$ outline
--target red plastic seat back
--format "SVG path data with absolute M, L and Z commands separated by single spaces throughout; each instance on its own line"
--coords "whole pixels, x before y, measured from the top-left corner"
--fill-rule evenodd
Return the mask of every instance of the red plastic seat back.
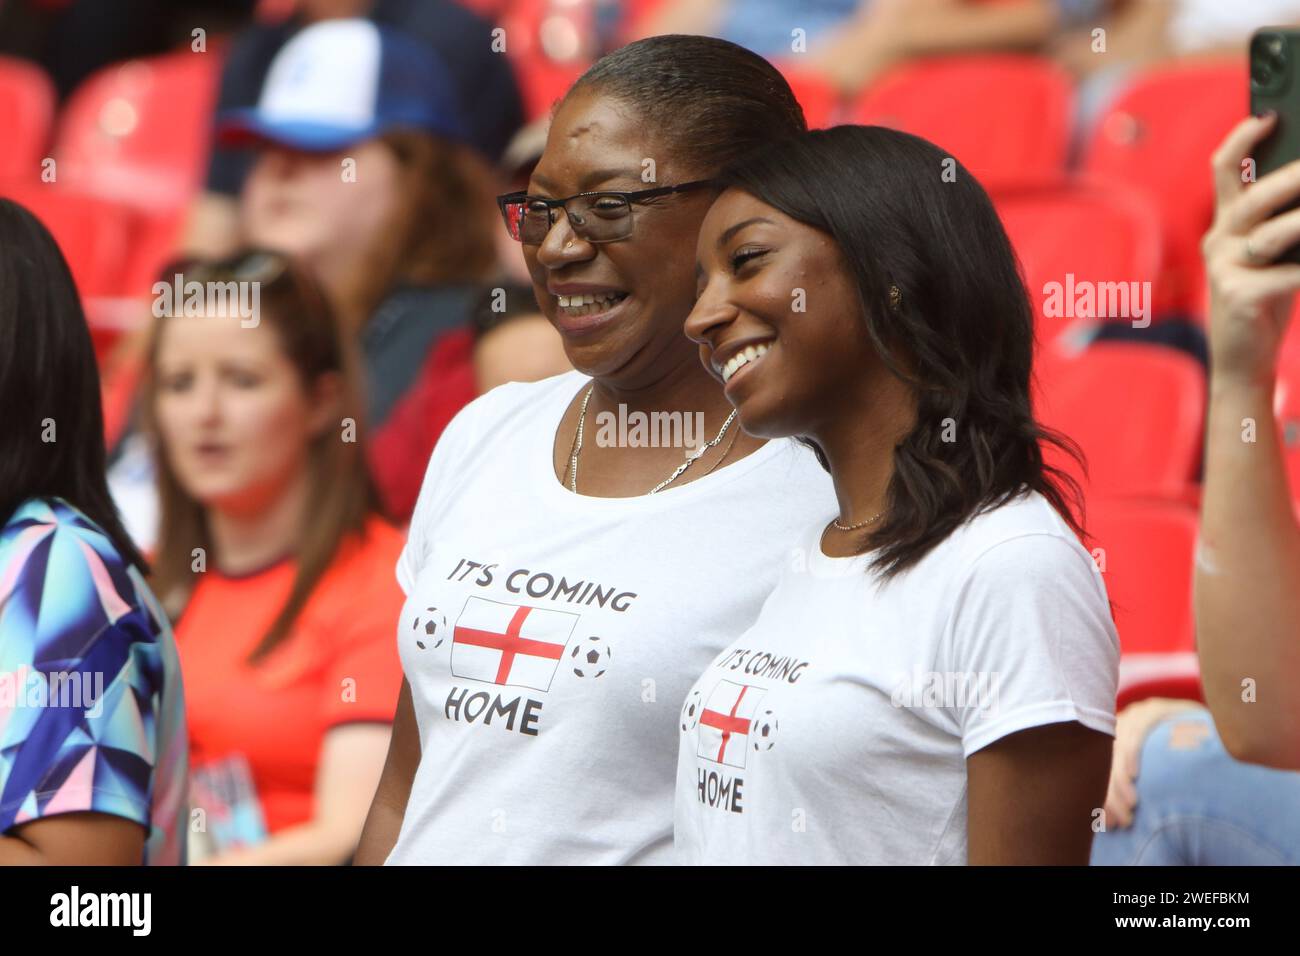
M 839 120 L 842 107 L 841 99 L 834 86 L 818 75 L 798 68 L 798 63 L 779 63 L 784 76 L 802 107 L 808 127 L 812 129 L 823 128 L 833 125 Z
M 1080 445 L 1087 459 L 1088 475 L 1086 482 L 1077 467 L 1052 445 L 1045 450 L 1046 459 L 1083 482 L 1088 498 L 1111 496 L 1149 497 L 1184 502 L 1198 468 L 1203 441 L 1206 389 L 1204 371 L 1197 360 L 1175 349 L 1151 345 L 1108 342 L 1093 345 L 1075 358 L 1046 362 L 1037 370 L 1036 417 L 1044 424 L 1062 432 Z
M 1061 180 L 1053 184 L 1006 186 L 994 189 L 992 197 L 1018 257 L 1034 312 L 1039 344 L 1049 345 L 1076 322 L 1123 321 L 1150 321 L 1152 300 L 1160 269 L 1161 241 L 1152 206 L 1143 194 L 1116 184 L 1099 184 L 1083 180 Z
M 557 3 L 552 0 L 516 0 L 500 12 L 497 19 L 504 31 L 506 53 L 514 67 L 527 118 L 531 121 L 548 116 L 551 109 L 590 65 L 596 52 L 595 15 L 594 5 Z
M 114 294 L 129 246 L 131 219 L 129 211 L 120 204 L 71 192 L 52 184 L 24 183 L 0 183 L 0 195 L 24 206 L 44 224 L 54 237 L 68 263 L 82 298 Z
M 1209 160 L 1222 139 L 1248 111 L 1248 74 L 1245 59 L 1164 67 L 1137 77 L 1100 118 L 1086 148 L 1083 162 L 1086 172 L 1138 186 L 1149 193 L 1155 203 L 1165 235 L 1165 274 L 1159 287 L 1161 308 L 1194 311 L 1200 302 L 1203 279 L 1199 243 L 1213 216 L 1213 183 Z
M 1193 508 L 1177 503 L 1098 499 L 1090 501 L 1086 518 L 1089 538 L 1087 545 L 1100 569 L 1114 612 L 1123 655 L 1185 653 L 1195 650 L 1192 598 L 1193 564 L 1198 522 Z
M 0 150 L 0 179 L 38 177 L 40 172 L 40 163 L 48 146 L 55 108 L 55 93 L 52 83 L 41 69 L 24 61 L 0 56 L 0 130 L 5 145 Z
M 1029 177 L 1036 179 L 1065 169 L 1073 106 L 1073 85 L 1068 73 L 1051 61 L 1037 57 L 1007 54 L 924 59 L 896 67 L 865 91 L 850 109 L 851 122 L 897 128 L 924 137 L 950 153 L 986 184 Z
M 221 65 L 221 53 L 212 42 L 205 53 L 183 51 L 111 66 L 93 75 L 72 94 L 59 124 L 55 149 L 60 182 L 99 196 L 120 200 L 154 214 L 172 212 L 187 205 L 202 183 L 208 155 L 212 117 Z

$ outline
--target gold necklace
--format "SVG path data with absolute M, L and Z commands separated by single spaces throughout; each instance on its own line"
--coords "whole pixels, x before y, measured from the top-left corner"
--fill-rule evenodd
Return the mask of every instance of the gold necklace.
M 832 520 L 832 524 L 836 529 L 846 532 L 856 530 L 872 523 L 877 520 L 883 515 L 883 510 L 865 520 L 851 525 L 844 525 L 839 522 L 837 518 Z
M 693 450 L 687 453 L 685 461 L 675 469 L 669 477 L 655 486 L 646 494 L 655 494 L 673 482 L 710 448 L 716 447 L 725 435 L 738 413 L 733 409 L 714 438 Z M 579 454 L 583 444 L 585 421 L 589 400 L 594 390 L 594 381 L 587 391 L 582 403 L 575 440 L 570 460 L 570 491 L 577 493 L 576 480 Z

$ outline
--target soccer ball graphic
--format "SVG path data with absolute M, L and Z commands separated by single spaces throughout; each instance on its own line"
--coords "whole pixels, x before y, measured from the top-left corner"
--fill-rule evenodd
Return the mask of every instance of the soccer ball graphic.
M 778 727 L 777 719 L 771 710 L 765 710 L 752 721 L 749 734 L 754 751 L 761 752 L 771 750 L 774 745 Z
M 447 618 L 435 607 L 426 608 L 425 614 L 414 617 L 412 628 L 416 635 L 416 644 L 421 649 L 438 648 L 445 640 L 448 630 Z
M 688 697 L 683 707 L 682 712 L 681 731 L 688 732 L 694 730 L 698 725 L 702 708 L 702 693 L 698 690 L 694 690 Z
M 594 678 L 603 675 L 609 665 L 612 655 L 610 647 L 598 637 L 591 636 L 573 646 L 570 656 L 574 674 L 581 678 Z

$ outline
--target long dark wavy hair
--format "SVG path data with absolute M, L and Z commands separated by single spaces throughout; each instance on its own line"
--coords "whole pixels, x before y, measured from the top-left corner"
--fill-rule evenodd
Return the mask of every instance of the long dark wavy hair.
M 917 414 L 913 428 L 897 445 L 883 523 L 864 535 L 864 549 L 875 550 L 870 567 L 886 578 L 912 567 L 967 519 L 1031 491 L 1039 492 L 1083 539 L 1083 497 L 1077 481 L 1044 460 L 1041 443 L 1053 444 L 1081 463 L 1082 455 L 1074 441 L 1036 422 L 1030 400 L 1034 336 L 1032 311 L 1014 252 L 987 193 L 961 164 L 932 143 L 913 135 L 881 127 L 841 126 L 766 146 L 730 165 L 720 178 L 792 218 L 833 237 L 857 283 L 866 328 L 887 369 L 916 390 Z M 891 303 L 891 286 L 902 292 L 897 304 Z M 955 425 L 956 441 L 943 440 Z
M 75 284 L 63 255 L 49 232 L 30 211 L 10 200 L 0 198 L 0 527 L 7 522 L 21 504 L 32 498 L 60 497 L 81 511 L 107 535 L 124 561 L 147 573 L 148 566 L 124 528 L 108 489 L 100 381 L 92 341 Z M 54 423 L 54 441 L 41 440 L 46 421 Z

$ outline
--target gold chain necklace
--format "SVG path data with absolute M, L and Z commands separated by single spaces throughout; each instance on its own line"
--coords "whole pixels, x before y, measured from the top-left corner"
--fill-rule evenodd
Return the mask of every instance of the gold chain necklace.
M 837 518 L 832 520 L 833 525 L 837 530 L 848 532 L 864 527 L 879 519 L 883 515 L 882 511 L 861 522 L 846 526 L 840 523 Z

